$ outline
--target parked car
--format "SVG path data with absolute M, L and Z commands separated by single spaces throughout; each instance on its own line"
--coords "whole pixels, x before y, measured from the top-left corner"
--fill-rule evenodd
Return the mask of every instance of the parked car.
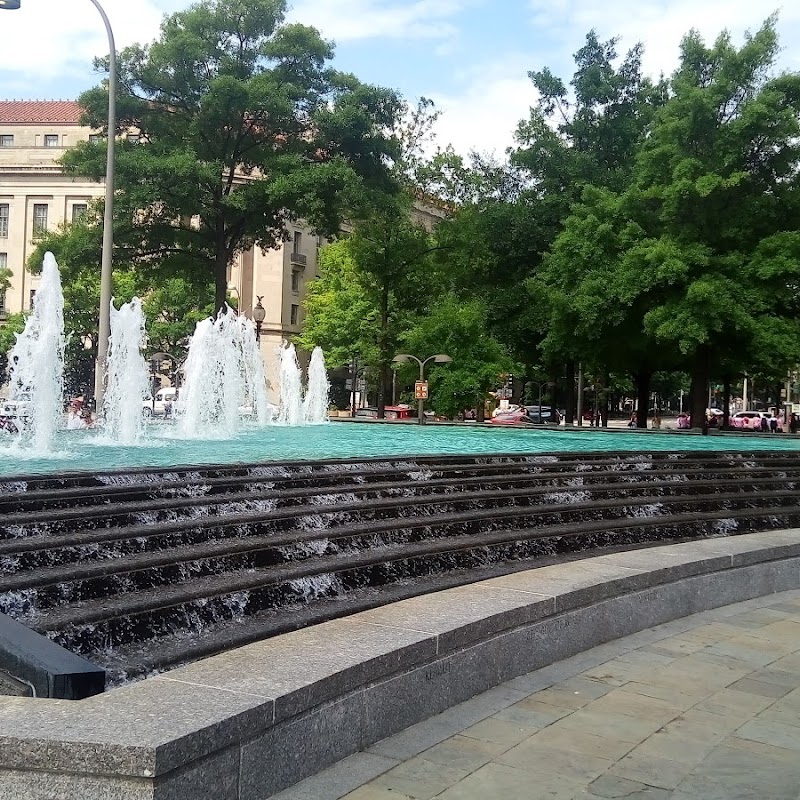
M 773 416 L 771 412 L 753 411 L 741 411 L 734 414 L 731 418 L 731 425 L 735 428 L 743 430 L 761 430 L 762 426 L 761 419 L 766 418 L 768 426 Z M 777 416 L 778 428 L 779 431 L 783 431 L 782 419 Z
M 519 408 L 514 411 L 505 411 L 493 417 L 489 420 L 490 424 L 495 425 L 534 425 L 539 421 L 527 413 L 527 409 Z
M 544 423 L 559 424 L 561 421 L 561 414 L 557 409 L 553 409 L 552 407 L 543 405 L 541 408 L 541 421 Z M 538 422 L 540 418 L 540 411 L 538 405 L 532 405 L 524 407 L 528 416 Z
M 413 409 L 405 405 L 400 405 L 396 406 L 384 406 L 385 419 L 389 420 L 394 419 L 407 419 L 413 417 Z M 363 418 L 378 419 L 378 411 L 377 407 L 364 407 L 356 409 L 355 416 Z
M 155 398 L 148 398 L 143 401 L 142 412 L 145 417 L 160 416 L 168 416 L 175 412 L 179 393 L 178 389 L 174 387 L 164 387 L 156 392 Z

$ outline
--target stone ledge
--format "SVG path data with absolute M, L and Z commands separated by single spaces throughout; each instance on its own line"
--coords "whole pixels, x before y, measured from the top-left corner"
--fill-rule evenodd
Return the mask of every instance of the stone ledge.
M 0 696 L 0 795 L 25 800 L 53 798 L 144 800 L 260 800 L 343 757 L 495 685 L 610 640 L 696 612 L 800 586 L 800 529 L 682 543 L 604 555 L 520 572 L 411 599 L 242 647 L 136 684 L 78 702 Z

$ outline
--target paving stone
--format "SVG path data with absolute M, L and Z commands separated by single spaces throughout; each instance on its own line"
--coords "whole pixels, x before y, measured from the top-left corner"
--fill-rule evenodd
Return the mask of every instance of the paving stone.
M 776 699 L 784 696 L 791 691 L 790 687 L 760 681 L 749 678 L 744 678 L 731 684 L 728 688 L 735 691 L 752 694 L 768 698 Z
M 601 776 L 589 785 L 588 789 L 595 797 L 610 798 L 623 798 L 627 800 L 663 800 L 669 796 L 669 791 L 613 775 L 607 774 Z
M 593 703 L 554 724 L 549 730 L 573 730 L 577 732 L 592 734 L 598 736 L 607 736 L 620 741 L 638 744 L 654 733 L 662 726 L 662 722 L 622 714 L 606 710 L 601 711 L 593 710 Z
M 425 751 L 421 756 L 427 761 L 466 770 L 470 772 L 475 770 L 497 757 L 508 749 L 505 744 L 500 744 L 472 738 L 461 735 L 455 735 Z
M 512 747 L 520 742 L 536 733 L 537 729 L 524 727 L 516 723 L 491 717 L 463 730 L 462 734 L 468 737 Z
M 661 724 L 665 724 L 680 715 L 686 709 L 673 705 L 670 701 L 639 694 L 628 690 L 629 684 L 624 687 L 616 689 L 591 703 L 584 708 L 596 712 L 611 712 L 634 717 L 639 719 L 650 720 Z
M 537 693 L 537 700 L 542 703 L 553 705 L 560 708 L 580 708 L 612 690 L 612 685 L 598 681 L 581 678 L 573 678 Z
M 399 792 L 370 784 L 359 788 L 342 797 L 341 800 L 414 800 L 407 795 L 404 795 Z
M 750 674 L 749 678 L 756 681 L 771 683 L 781 686 L 785 686 L 792 690 L 796 689 L 800 680 L 800 675 L 796 672 L 787 672 L 771 668 L 759 670 Z
M 521 703 L 510 706 L 494 715 L 495 719 L 502 720 L 535 730 L 540 730 L 567 715 L 574 712 L 570 709 L 564 709 L 537 702 L 528 706 Z
M 630 780 L 663 789 L 673 789 L 679 784 L 692 768 L 692 765 L 682 762 L 662 758 L 643 753 L 636 754 L 631 753 L 614 765 L 610 770 L 610 774 Z
M 800 751 L 800 727 L 789 725 L 779 722 L 757 718 L 746 723 L 737 730 L 737 734 L 740 738 L 751 739 L 779 747 Z
M 582 784 L 548 776 L 537 776 L 528 771 L 500 764 L 491 763 L 481 768 L 442 793 L 436 800 L 501 800 L 565 800 L 570 800 L 585 787 Z
M 631 682 L 622 687 L 624 691 L 650 698 L 663 700 L 683 711 L 687 710 L 708 697 L 709 693 L 708 689 L 693 687 L 687 683 L 682 689 L 695 689 L 695 693 L 688 693 L 673 686 L 655 686 L 645 683 Z
M 702 711 L 723 716 L 731 716 L 744 721 L 757 714 L 770 706 L 775 702 L 773 698 L 760 694 L 737 690 L 735 684 L 715 693 L 695 706 L 696 710 Z
M 717 741 L 723 741 L 723 739 L 714 740 L 706 742 L 693 738 L 689 738 L 677 731 L 671 731 L 666 729 L 655 733 L 635 749 L 632 754 L 677 761 L 690 765 L 695 765 L 701 762 L 716 746 Z
M 628 682 L 646 679 L 654 670 L 653 664 L 637 663 L 617 659 L 605 662 L 591 669 L 585 671 L 580 675 L 582 677 L 616 686 L 621 686 Z
M 546 739 L 528 739 L 496 758 L 496 762 L 533 772 L 538 775 L 559 776 L 581 783 L 588 783 L 609 769 L 614 764 L 613 760 L 548 746 Z
M 270 800 L 337 800 L 344 795 L 351 797 L 349 793 L 397 765 L 398 761 L 368 753 L 359 753 L 348 757 L 328 768 L 273 796 Z M 375 800 L 379 799 L 381 794 L 375 794 Z M 395 796 L 395 800 L 402 800 L 402 797 Z
M 634 747 L 633 743 L 619 740 L 607 735 L 601 736 L 581 732 L 570 729 L 557 728 L 558 722 L 544 730 L 531 736 L 529 741 L 543 746 L 577 752 L 587 755 L 605 759 L 614 760 L 619 759 Z
M 376 779 L 372 784 L 404 794 L 417 800 L 429 800 L 469 774 L 470 770 L 430 762 L 421 757 L 417 756 L 393 768 Z

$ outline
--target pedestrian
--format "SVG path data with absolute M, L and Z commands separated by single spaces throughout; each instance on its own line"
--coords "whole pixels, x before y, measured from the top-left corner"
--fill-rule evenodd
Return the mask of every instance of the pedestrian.
M 789 430 L 791 434 L 796 434 L 798 430 L 798 416 L 793 412 L 790 416 L 789 426 Z
M 770 417 L 769 422 L 770 431 L 773 433 L 777 433 L 778 429 L 778 417 L 774 415 Z
M 760 428 L 761 432 L 769 432 L 769 423 L 768 418 L 766 414 L 762 414 L 760 421 Z
M 627 427 L 630 428 L 636 428 L 637 426 L 637 413 L 633 412 L 628 423 Z

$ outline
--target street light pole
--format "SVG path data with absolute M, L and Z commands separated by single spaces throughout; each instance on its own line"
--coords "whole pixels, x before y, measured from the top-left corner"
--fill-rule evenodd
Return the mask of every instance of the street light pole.
M 431 361 L 435 363 L 448 363 L 452 362 L 452 358 L 445 354 L 437 354 L 422 360 L 415 356 L 408 354 L 398 354 L 393 358 L 393 362 L 398 363 L 413 361 L 419 365 L 419 381 L 424 384 L 424 368 L 427 363 Z M 420 397 L 418 400 L 418 424 L 424 424 L 424 398 Z
M 114 190 L 114 153 L 116 122 L 116 52 L 113 32 L 108 18 L 103 8 L 97 0 L 90 0 L 100 14 L 107 32 L 109 48 L 109 68 L 106 177 L 101 267 L 98 349 L 95 379 L 95 396 L 97 409 L 101 408 L 104 393 L 110 330 L 110 310 L 112 286 L 113 214 Z
M 110 53 L 109 68 L 109 84 L 107 153 L 104 220 L 101 268 L 99 320 L 97 360 L 95 370 L 95 400 L 97 409 L 101 407 L 104 390 L 110 328 L 110 310 L 112 283 L 113 213 L 114 185 L 114 151 L 116 120 L 116 52 L 113 32 L 108 18 L 103 8 L 97 0 L 90 0 L 100 14 L 106 29 Z M 0 10 L 18 10 L 21 6 L 21 0 L 0 0 Z
M 261 327 L 266 317 L 266 311 L 261 303 L 263 296 L 257 296 L 257 303 L 252 312 L 252 316 L 256 326 L 255 337 L 256 335 L 256 341 L 260 344 Z

